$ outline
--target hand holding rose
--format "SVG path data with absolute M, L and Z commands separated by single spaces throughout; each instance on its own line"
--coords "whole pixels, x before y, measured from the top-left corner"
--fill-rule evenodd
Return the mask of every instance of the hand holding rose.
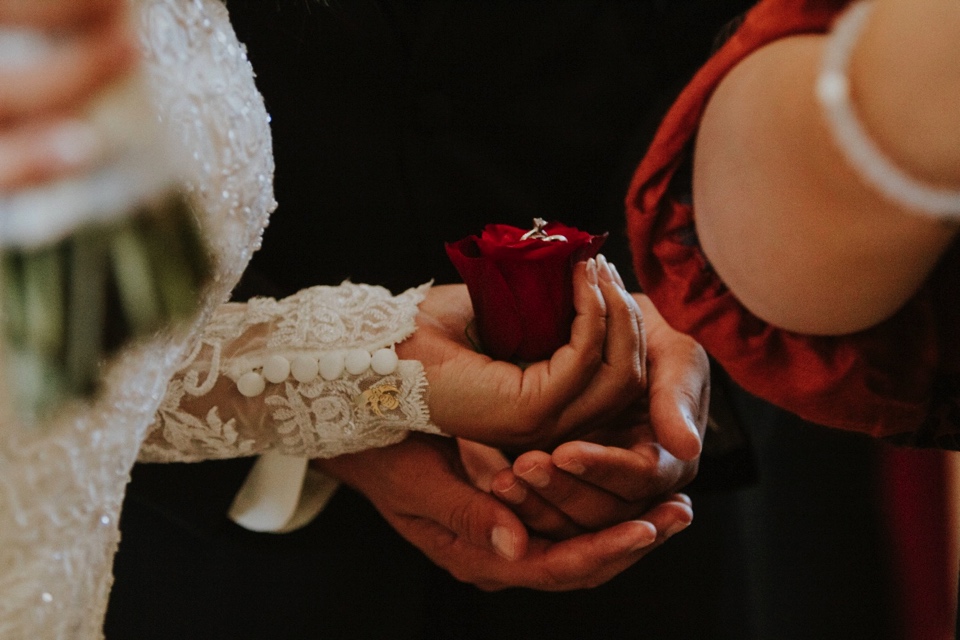
M 546 590 L 582 589 L 606 582 L 690 524 L 693 516 L 688 497 L 672 493 L 694 476 L 707 414 L 709 372 L 704 352 L 695 342 L 669 328 L 644 296 L 633 297 L 644 309 L 651 335 L 647 360 L 650 374 L 649 391 L 588 437 L 593 441 L 565 442 L 551 453 L 532 451 L 522 455 L 511 465 L 498 450 L 475 442 L 414 435 L 398 445 L 315 462 L 320 468 L 363 492 L 399 533 L 459 579 L 489 590 L 518 586 Z M 456 355 L 467 346 L 460 330 L 472 315 L 462 287 L 438 287 L 441 297 L 425 303 L 438 341 Z M 594 285 L 623 283 L 605 263 L 598 271 L 606 274 Z M 586 272 L 594 265 L 583 265 L 577 287 L 590 283 Z M 442 303 L 447 297 L 458 304 L 444 314 Z M 476 366 L 512 366 L 483 359 Z M 668 443 L 672 454 L 655 440 Z
M 500 464 L 500 471 L 486 480 L 486 487 L 512 507 L 533 530 L 558 539 L 594 530 L 637 517 L 666 496 L 679 490 L 694 478 L 697 471 L 701 439 L 707 423 L 710 385 L 709 367 L 704 350 L 689 337 L 670 328 L 645 296 L 634 295 L 643 309 L 648 338 L 649 396 L 631 407 L 611 423 L 586 436 L 584 440 L 564 443 L 551 452 L 531 451 L 519 456 L 512 465 Z
M 444 432 L 501 447 L 526 449 L 556 443 L 593 430 L 611 420 L 646 394 L 644 364 L 645 343 L 641 313 L 636 301 L 617 283 L 608 268 L 599 269 L 596 259 L 574 265 L 573 302 L 576 314 L 572 324 L 569 343 L 560 347 L 548 360 L 537 362 L 525 368 L 476 353 L 464 332 L 474 315 L 466 287 L 459 285 L 434 287 L 419 308 L 417 333 L 396 347 L 399 357 L 422 361 L 430 387 L 429 405 L 432 419 Z
M 496 359 L 517 362 L 532 362 L 547 359 L 570 339 L 570 325 L 574 315 L 572 276 L 575 263 L 596 257 L 607 235 L 593 235 L 572 227 L 535 218 L 533 229 L 526 231 L 509 225 L 495 224 L 487 225 L 479 236 L 470 236 L 446 246 L 447 254 L 467 285 L 475 315 L 475 321 L 483 352 Z
M 706 427 L 710 381 L 708 364 L 702 348 L 687 336 L 670 328 L 645 296 L 634 295 L 645 311 L 645 323 L 649 330 L 648 365 L 650 394 L 581 441 L 565 442 L 552 451 L 527 451 L 510 463 L 498 450 L 473 442 L 460 440 L 460 452 L 465 467 L 475 485 L 506 502 L 531 530 L 557 541 L 637 518 L 692 480 L 696 474 L 702 434 Z

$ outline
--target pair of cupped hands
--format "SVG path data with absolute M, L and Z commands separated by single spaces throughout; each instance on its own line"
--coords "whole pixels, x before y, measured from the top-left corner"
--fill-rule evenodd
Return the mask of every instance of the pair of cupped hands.
M 570 341 L 548 360 L 522 367 L 477 354 L 464 331 L 474 316 L 465 285 L 435 286 L 420 307 L 415 335 L 396 347 L 401 358 L 422 361 L 429 384 L 431 421 L 456 439 L 418 434 L 397 445 L 315 462 L 318 467 L 362 492 L 399 533 L 457 578 L 489 590 L 518 586 L 547 590 L 568 590 L 602 585 L 691 523 L 693 514 L 689 497 L 675 492 L 695 477 L 709 401 L 709 366 L 704 352 L 692 339 L 671 329 L 645 296 L 628 293 L 616 269 L 601 256 L 574 266 L 574 318 Z
M 694 341 L 668 327 L 646 297 L 626 292 L 618 272 L 601 258 L 576 265 L 574 279 L 576 314 L 569 343 L 547 360 L 523 368 L 487 358 L 474 350 L 463 333 L 473 314 L 465 286 L 434 286 L 420 307 L 417 333 L 397 347 L 400 357 L 422 361 L 429 384 L 431 419 L 452 438 L 416 434 L 397 445 L 315 462 L 321 469 L 362 491 L 400 534 L 459 579 L 490 589 L 518 586 L 551 590 L 584 588 L 610 580 L 692 521 L 691 500 L 675 492 L 695 476 L 707 411 L 710 375 L 705 354 Z M 105 149 L 77 114 L 95 93 L 135 68 L 138 48 L 130 28 L 126 3 L 120 0 L 1 0 L 0 26 L 39 28 L 57 34 L 56 45 L 35 62 L 0 65 L 0 194 L 79 171 L 97 162 Z

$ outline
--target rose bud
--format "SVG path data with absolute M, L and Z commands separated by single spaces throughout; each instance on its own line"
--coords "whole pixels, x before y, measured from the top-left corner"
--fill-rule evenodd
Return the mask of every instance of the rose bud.
M 446 251 L 468 288 L 476 319 L 476 326 L 484 353 L 498 360 L 529 362 L 547 359 L 560 347 L 568 342 L 574 314 L 572 277 L 574 264 L 596 256 L 608 234 L 594 235 L 556 222 L 546 223 L 538 218 L 530 231 L 506 225 L 496 224 L 487 225 L 479 237 L 474 235 L 446 245 Z

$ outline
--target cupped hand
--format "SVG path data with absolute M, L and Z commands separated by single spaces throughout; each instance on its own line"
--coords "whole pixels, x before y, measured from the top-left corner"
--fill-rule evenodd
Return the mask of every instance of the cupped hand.
M 81 170 L 97 161 L 104 151 L 104 146 L 90 126 L 83 122 L 80 113 L 97 92 L 125 75 L 135 66 L 138 50 L 128 15 L 126 0 L 75 0 L 56 2 L 32 0 L 11 0 L 0 3 L 0 194 Z M 41 35 L 39 46 L 33 35 Z
M 474 315 L 465 285 L 434 286 L 420 307 L 415 335 L 397 346 L 399 356 L 423 362 L 430 389 L 429 404 L 432 421 L 449 434 L 502 447 L 523 449 L 548 446 L 608 423 L 646 393 L 644 364 L 645 338 L 642 314 L 636 300 L 625 291 L 602 258 L 577 264 L 574 270 L 574 304 L 576 312 L 569 343 L 558 350 L 550 359 L 523 367 L 484 356 L 474 349 L 465 333 Z
M 511 506 L 534 531 L 559 539 L 607 527 L 639 516 L 662 499 L 688 484 L 696 476 L 702 435 L 707 425 L 710 383 L 709 364 L 702 348 L 692 339 L 671 329 L 645 296 L 635 296 L 643 308 L 648 335 L 649 395 L 583 440 L 563 443 L 551 452 L 529 451 L 517 457 L 511 467 L 497 459 L 500 453 L 473 443 L 462 443 L 465 461 L 485 460 L 485 464 L 470 463 L 467 468 L 496 469 L 496 473 L 476 480 Z
M 579 535 L 559 542 L 528 534 L 521 520 L 507 506 L 473 485 L 467 475 L 455 440 L 415 434 L 400 444 L 314 462 L 320 469 L 361 491 L 401 535 L 456 578 L 487 590 L 520 587 L 554 591 L 586 588 L 599 585 L 623 571 L 692 521 L 689 499 L 681 495 L 671 496 L 645 514 L 642 520 L 631 520 L 600 531 Z M 494 473 L 494 469 L 479 469 L 480 473 Z

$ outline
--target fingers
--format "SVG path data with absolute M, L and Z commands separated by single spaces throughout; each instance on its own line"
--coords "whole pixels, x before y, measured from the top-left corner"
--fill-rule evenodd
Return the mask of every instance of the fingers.
M 59 39 L 31 61 L 27 60 L 24 64 L 0 64 L 0 123 L 42 113 L 47 114 L 75 107 L 85 102 L 98 89 L 132 67 L 137 50 L 122 3 L 117 9 L 101 12 L 87 26 Z M 66 6 L 71 3 L 58 2 L 56 6 Z
M 449 484 L 446 490 L 439 493 L 435 499 L 424 498 L 421 516 L 439 523 L 457 538 L 464 540 L 475 546 L 493 551 L 506 560 L 515 560 L 525 555 L 528 538 L 526 530 L 514 514 L 496 499 L 459 480 Z
M 0 31 L 0 192 L 6 192 L 81 170 L 95 163 L 107 152 L 106 145 L 91 125 L 84 123 L 78 115 L 97 91 L 132 68 L 137 58 L 137 49 L 127 15 L 125 2 L 114 0 L 79 0 L 72 2 L 45 0 L 10 0 L 0 4 L 0 25 L 14 25 L 14 30 Z M 42 31 L 16 31 L 20 27 L 35 28 Z
M 602 446 L 593 443 L 577 441 L 563 444 L 552 453 L 551 460 L 557 469 L 574 476 L 581 482 L 601 488 L 629 504 L 648 504 L 651 500 L 660 498 L 664 493 L 674 490 L 695 476 L 696 467 L 687 462 L 678 460 L 655 443 L 640 443 L 629 449 Z
M 535 539 L 527 558 L 521 560 L 509 575 L 516 575 L 519 568 L 524 573 L 517 579 L 523 579 L 531 587 L 546 591 L 563 591 L 572 589 L 593 588 L 608 581 L 643 557 L 657 541 L 658 533 L 654 525 L 645 521 L 629 521 L 599 532 L 586 534 L 556 543 Z
M 598 260 L 599 287 L 602 293 L 607 311 L 607 329 L 604 344 L 603 363 L 589 385 L 575 402 L 569 405 L 561 417 L 558 431 L 563 435 L 574 435 L 609 420 L 620 413 L 645 392 L 644 361 L 645 355 L 645 340 L 641 310 L 634 299 L 618 283 L 606 260 L 601 255 Z
M 13 130 L 5 134 L 0 134 L 0 192 L 11 191 L 21 187 L 75 172 L 93 164 L 104 152 L 104 144 L 94 130 L 83 122 L 71 120 L 45 122 Z
M 466 543 L 506 559 L 514 559 L 525 555 L 528 541 L 526 528 L 507 506 L 469 483 L 462 467 L 457 443 L 449 438 L 413 434 L 398 444 L 315 461 L 319 469 L 361 491 L 403 536 L 419 535 L 419 543 L 433 548 Z
M 642 307 L 649 334 L 647 355 L 649 363 L 649 407 L 651 423 L 659 441 L 665 449 L 682 460 L 691 460 L 699 455 L 708 416 L 710 383 L 709 363 L 703 348 L 692 339 L 670 328 L 645 296 L 637 296 L 637 300 Z
M 462 475 L 457 444 L 445 439 L 426 437 L 414 437 L 397 447 L 401 457 L 393 456 L 389 462 L 395 471 L 390 484 L 402 490 L 402 494 L 394 502 L 394 509 L 408 516 L 437 523 L 455 538 L 496 553 L 510 561 L 525 554 L 528 538 L 526 529 L 513 512 L 495 498 L 471 485 Z
M 323 469 L 361 489 L 399 533 L 457 578 L 490 590 L 511 587 L 523 587 L 554 591 L 586 588 L 602 584 L 634 563 L 693 519 L 688 499 L 677 495 L 643 515 L 644 520 L 633 520 L 593 533 L 586 533 L 558 543 L 542 538 L 529 538 L 514 515 L 494 498 L 467 484 L 456 464 L 457 449 L 451 441 L 433 437 L 412 437 L 397 445 L 323 461 Z
M 123 8 L 124 2 L 120 0 L 72 0 L 68 3 L 61 0 L 4 0 L 0 5 L 0 22 L 10 24 L 46 28 L 68 27 Z
M 490 488 L 493 494 L 510 506 L 529 529 L 552 539 L 564 539 L 588 531 L 594 531 L 622 522 L 640 517 L 652 504 L 691 481 L 696 476 L 697 462 L 679 460 L 650 439 L 650 429 L 643 424 L 624 431 L 624 448 L 580 441 L 564 443 L 550 454 L 540 451 L 529 451 L 516 458 L 511 469 L 499 472 L 494 478 Z
M 510 473 L 501 471 L 490 488 L 497 497 L 509 504 L 528 527 L 549 537 L 560 539 L 585 531 L 596 530 L 637 517 L 665 494 L 688 482 L 695 474 L 696 466 L 676 459 L 654 443 L 638 445 L 634 451 L 584 442 L 571 442 L 560 446 L 553 454 L 537 451 L 526 453 L 517 458 Z
M 490 492 L 493 480 L 497 473 L 510 467 L 510 463 L 500 450 L 472 441 L 461 439 L 457 439 L 462 464 L 465 472 L 473 485 L 482 491 Z
M 652 509 L 640 520 L 625 522 L 599 532 L 585 534 L 557 543 L 541 539 L 532 539 L 527 555 L 519 560 L 487 569 L 486 575 L 470 580 L 482 588 L 490 590 L 514 586 L 520 586 L 549 591 L 559 591 L 595 587 L 608 581 L 635 563 L 691 523 L 693 516 L 689 498 L 679 494 Z
M 491 492 L 511 508 L 529 530 L 553 540 L 561 540 L 585 533 L 586 529 L 575 522 L 559 508 L 542 497 L 529 487 L 531 480 L 521 480 L 508 468 L 495 475 L 491 484 Z M 627 519 L 622 517 L 618 522 Z
M 600 289 L 597 262 L 593 258 L 575 265 L 573 278 L 575 315 L 571 328 L 570 342 L 556 351 L 549 361 L 536 363 L 525 369 L 522 380 L 521 400 L 541 423 L 544 414 L 555 416 L 590 383 L 602 360 L 604 343 L 607 332 L 607 310 L 604 296 Z

